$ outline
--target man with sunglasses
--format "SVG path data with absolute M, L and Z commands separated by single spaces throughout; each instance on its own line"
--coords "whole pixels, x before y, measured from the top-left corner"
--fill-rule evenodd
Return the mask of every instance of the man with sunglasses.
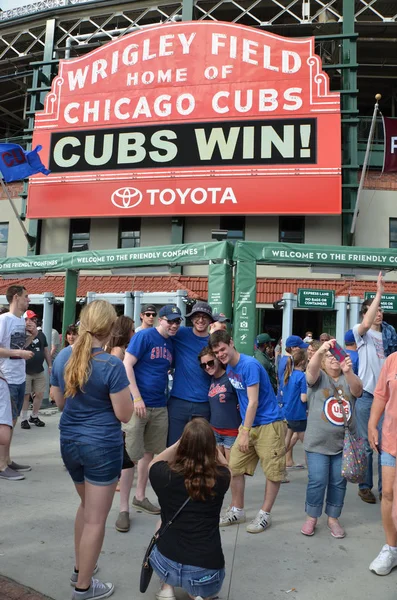
M 135 331 L 137 333 L 142 330 L 149 329 L 154 326 L 155 319 L 157 315 L 157 310 L 154 304 L 148 304 L 143 306 L 140 316 L 141 324 Z
M 168 405 L 169 424 L 168 437 L 168 446 L 172 445 L 181 437 L 184 427 L 192 418 L 200 416 L 208 420 L 210 419 L 210 406 L 208 400 L 208 391 L 210 383 L 210 377 L 200 368 L 197 357 L 203 348 L 208 345 L 208 326 L 214 321 L 211 306 L 205 302 L 197 301 L 192 310 L 186 317 L 190 317 L 193 327 L 181 327 L 173 339 L 174 347 L 174 364 L 175 370 L 172 390 Z
M 134 403 L 134 413 L 129 423 L 124 426 L 126 450 L 130 458 L 134 463 L 138 462 L 138 475 L 136 493 L 132 503 L 135 508 L 151 514 L 160 514 L 160 509 L 151 503 L 145 495 L 148 476 L 148 467 L 155 454 L 162 452 L 166 447 L 168 428 L 168 419 L 166 390 L 168 381 L 168 372 L 173 362 L 174 348 L 171 340 L 178 331 L 182 318 L 180 309 L 174 305 L 166 305 L 160 309 L 159 314 L 158 326 L 154 328 L 144 329 L 137 333 L 132 337 L 125 354 L 124 363 L 130 383 L 130 390 Z M 117 521 L 117 531 L 129 531 L 129 512 L 123 511 Z

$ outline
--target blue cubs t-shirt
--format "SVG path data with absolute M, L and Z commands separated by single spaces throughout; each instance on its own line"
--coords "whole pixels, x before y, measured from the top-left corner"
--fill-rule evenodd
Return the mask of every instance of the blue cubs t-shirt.
M 278 377 L 278 381 L 279 387 L 282 387 L 283 385 L 284 374 L 288 361 L 290 357 L 286 355 L 282 355 L 279 361 L 277 373 Z
M 239 402 L 241 416 L 244 423 L 248 402 L 247 388 L 259 383 L 258 405 L 256 415 L 252 426 L 254 427 L 271 423 L 280 420 L 281 416 L 277 401 L 267 373 L 264 367 L 254 358 L 244 354 L 240 354 L 240 358 L 236 366 L 227 365 L 226 371 L 230 381 L 236 390 Z
M 145 405 L 150 408 L 154 408 L 165 407 L 167 403 L 168 372 L 171 367 L 173 360 L 173 344 L 171 340 L 162 336 L 155 328 L 148 328 L 140 331 L 133 336 L 130 341 L 126 351 L 134 356 L 138 359 L 137 363 L 133 366 L 137 385 Z
M 283 387 L 283 414 L 288 421 L 298 421 L 307 419 L 307 403 L 303 403 L 301 400 L 301 394 L 307 394 L 307 385 L 305 373 L 299 370 L 293 370 L 287 383 Z
M 208 402 L 208 391 L 210 383 L 210 377 L 199 367 L 198 355 L 204 347 L 208 345 L 209 336 L 199 337 L 194 333 L 192 328 L 185 327 L 181 327 L 173 338 L 175 361 L 175 369 L 173 385 L 171 395 L 177 398 L 194 402 Z
M 78 391 L 74 397 L 67 397 L 59 424 L 61 440 L 73 440 L 81 443 L 108 447 L 121 445 L 123 441 L 120 421 L 116 418 L 109 394 L 118 393 L 128 387 L 129 383 L 123 363 L 119 358 L 110 355 L 98 348 L 94 348 L 92 353 L 99 353 L 91 359 L 91 373 L 82 391 Z M 54 362 L 50 381 L 52 385 L 58 387 L 64 392 L 65 384 L 63 375 L 66 364 L 72 353 L 72 346 L 68 346 L 61 351 Z
M 236 392 L 225 372 L 220 378 L 212 377 L 210 387 L 208 393 L 208 398 L 210 405 L 211 414 L 210 423 L 215 428 L 220 429 L 237 430 L 241 423 L 241 416 L 238 407 L 238 400 Z

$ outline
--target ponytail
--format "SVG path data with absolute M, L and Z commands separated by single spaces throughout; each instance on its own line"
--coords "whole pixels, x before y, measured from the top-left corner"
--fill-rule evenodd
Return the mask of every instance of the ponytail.
M 294 364 L 293 357 L 289 355 L 288 360 L 284 373 L 284 385 L 288 385 L 287 384 L 290 378 L 294 368 Z

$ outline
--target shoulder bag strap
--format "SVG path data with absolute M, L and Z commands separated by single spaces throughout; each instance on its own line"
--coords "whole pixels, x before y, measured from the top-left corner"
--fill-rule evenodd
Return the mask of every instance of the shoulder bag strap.
M 190 497 L 188 497 L 184 502 L 182 505 L 173 516 L 166 524 L 163 529 L 162 529 L 158 531 L 157 539 L 161 537 L 168 529 L 171 525 L 188 503 L 190 501 Z
M 345 429 L 349 429 L 349 425 L 346 418 L 345 412 L 343 408 L 343 404 L 338 391 L 332 379 L 328 376 L 329 381 L 334 390 L 335 396 L 340 406 L 343 418 L 344 424 Z

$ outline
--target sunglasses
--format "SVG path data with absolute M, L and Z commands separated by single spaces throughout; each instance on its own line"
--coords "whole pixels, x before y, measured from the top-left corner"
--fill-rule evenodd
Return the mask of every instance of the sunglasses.
M 209 367 L 209 368 L 213 368 L 215 365 L 215 360 L 213 359 L 206 362 L 202 362 L 200 363 L 200 367 L 204 370 Z
M 146 317 L 155 317 L 157 314 L 158 313 L 146 312 L 144 313 Z
M 181 317 L 176 319 L 170 320 L 165 317 L 162 317 L 162 319 L 166 321 L 166 322 L 170 324 L 175 324 L 173 323 L 180 325 L 182 321 Z

